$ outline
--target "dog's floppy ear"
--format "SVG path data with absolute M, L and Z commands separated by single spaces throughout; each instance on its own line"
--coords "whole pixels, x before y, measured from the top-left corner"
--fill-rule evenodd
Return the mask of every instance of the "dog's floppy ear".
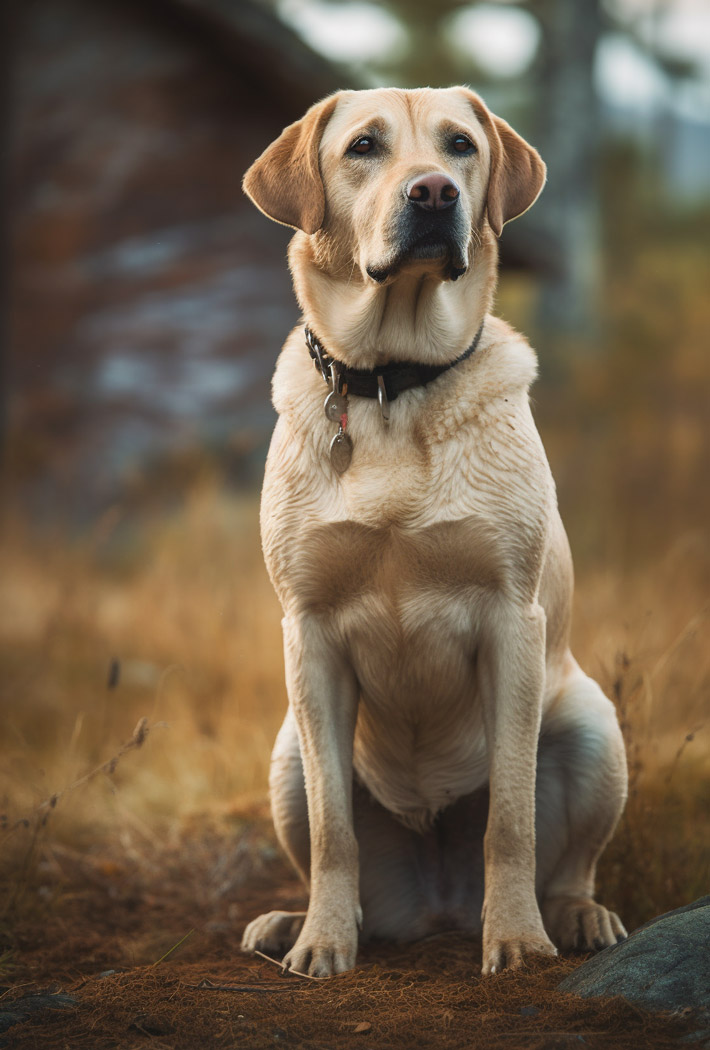
M 285 128 L 281 134 L 248 169 L 243 180 L 243 190 L 263 213 L 275 221 L 302 230 L 308 234 L 315 233 L 323 224 L 325 208 L 325 197 L 319 162 L 319 146 L 324 129 L 337 104 L 338 94 L 328 97 L 310 108 L 303 118 Z
M 500 236 L 504 224 L 522 214 L 530 208 L 540 194 L 546 180 L 546 166 L 537 152 L 503 120 L 490 112 L 480 97 L 468 89 L 464 88 L 478 119 L 483 126 L 489 141 L 491 156 L 487 201 L 488 222 L 496 236 Z

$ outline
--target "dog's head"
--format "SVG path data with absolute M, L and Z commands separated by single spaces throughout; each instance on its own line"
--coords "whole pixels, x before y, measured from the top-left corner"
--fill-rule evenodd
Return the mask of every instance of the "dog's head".
M 358 265 L 364 279 L 381 283 L 410 270 L 440 274 L 441 279 L 456 279 L 469 267 L 477 234 L 486 220 L 497 237 L 505 223 L 526 211 L 539 195 L 545 180 L 545 166 L 537 153 L 504 121 L 490 113 L 481 99 L 466 87 L 444 89 L 342 91 L 314 105 L 301 120 L 287 127 L 250 168 L 243 179 L 245 192 L 268 217 L 318 238 L 318 258 L 340 271 Z

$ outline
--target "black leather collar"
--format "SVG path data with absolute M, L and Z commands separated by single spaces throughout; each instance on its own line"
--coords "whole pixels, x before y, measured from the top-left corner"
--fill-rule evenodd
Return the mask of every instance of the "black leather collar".
M 347 368 L 327 353 L 320 342 L 309 327 L 305 326 L 305 339 L 308 350 L 315 363 L 316 368 L 327 382 L 331 383 L 331 366 L 335 363 L 343 388 L 347 383 L 347 394 L 375 399 L 381 396 L 380 391 L 381 387 L 380 376 L 384 384 L 387 402 L 394 401 L 401 392 L 419 386 L 425 386 L 472 355 L 476 350 L 480 341 L 484 325 L 483 320 L 471 344 L 457 359 L 443 365 L 429 365 L 412 362 L 392 362 L 371 370 L 364 370 Z

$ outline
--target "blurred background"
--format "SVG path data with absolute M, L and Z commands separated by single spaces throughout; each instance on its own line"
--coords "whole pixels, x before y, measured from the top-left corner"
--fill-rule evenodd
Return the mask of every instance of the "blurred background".
M 241 174 L 269 142 L 315 100 L 339 88 L 468 84 L 539 149 L 548 166 L 549 183 L 534 209 L 502 234 L 498 312 L 531 338 L 542 372 L 533 393 L 537 421 L 551 461 L 577 567 L 575 645 L 579 659 L 617 702 L 626 734 L 633 781 L 628 816 L 602 872 L 630 923 L 706 891 L 710 875 L 710 673 L 709 410 L 710 402 L 710 7 L 705 0 L 541 0 L 461 3 L 451 0 L 141 0 L 26 0 L 3 6 L 3 242 L 0 407 L 2 454 L 0 790 L 5 824 L 17 838 L 33 828 L 75 844 L 100 833 L 149 838 L 192 814 L 264 797 L 270 745 L 285 708 L 278 610 L 260 560 L 257 495 L 274 418 L 268 386 L 280 345 L 298 316 L 284 257 L 290 231 L 269 222 L 240 194 Z M 119 750 L 142 715 L 152 729 L 140 755 Z

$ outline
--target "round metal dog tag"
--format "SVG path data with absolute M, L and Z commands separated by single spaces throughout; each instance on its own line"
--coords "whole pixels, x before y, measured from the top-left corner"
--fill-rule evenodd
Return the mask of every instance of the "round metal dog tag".
M 343 415 L 347 413 L 348 405 L 347 398 L 342 394 L 331 392 L 326 398 L 324 406 L 326 416 L 330 421 L 339 423 Z
M 330 454 L 331 464 L 338 474 L 343 474 L 348 468 L 352 459 L 353 443 L 349 435 L 345 432 L 341 430 L 334 437 L 330 446 Z

